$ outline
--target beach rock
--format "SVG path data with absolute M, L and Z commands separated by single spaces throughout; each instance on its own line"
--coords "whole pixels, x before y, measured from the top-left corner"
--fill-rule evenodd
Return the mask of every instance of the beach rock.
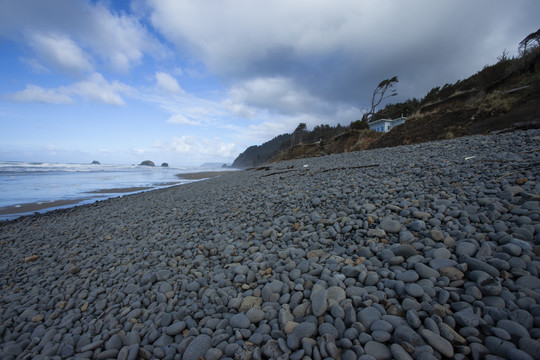
M 185 330 L 187 325 L 186 324 L 184 321 L 178 321 L 168 326 L 165 331 L 167 335 L 174 336 L 181 333 L 181 332 Z
M 454 356 L 454 350 L 450 342 L 439 335 L 430 330 L 426 329 L 421 329 L 420 333 L 427 343 L 444 356 L 451 358 Z
M 456 267 L 444 267 L 439 269 L 440 275 L 448 277 L 451 281 L 460 280 L 464 278 L 465 274 Z
M 392 359 L 392 353 L 389 347 L 384 344 L 374 341 L 370 341 L 365 344 L 364 348 L 366 353 L 367 354 L 371 355 L 374 359 L 379 360 L 388 360 Z
M 413 359 L 410 355 L 401 345 L 395 343 L 391 345 L 391 352 L 394 359 L 399 360 L 413 360 Z
M 250 323 L 255 324 L 256 324 L 263 320 L 265 316 L 265 312 L 261 310 L 253 307 L 246 312 L 246 316 L 250 322 Z
M 246 296 L 242 301 L 239 310 L 241 312 L 247 312 L 249 309 L 254 308 L 260 309 L 263 299 L 260 297 L 250 296 Z
M 412 256 L 417 255 L 417 250 L 412 246 L 408 244 L 401 244 L 392 249 L 394 253 L 397 256 L 401 256 L 405 258 L 406 259 Z
M 454 314 L 454 318 L 460 325 L 465 326 L 475 327 L 479 325 L 479 321 L 478 317 L 474 312 L 472 307 L 468 307 L 455 313 Z
M 312 311 L 313 315 L 318 317 L 325 313 L 328 307 L 328 291 L 325 289 L 320 287 L 314 289 L 311 295 L 311 301 Z
M 412 284 L 408 284 L 405 288 L 405 290 L 410 296 L 417 297 L 421 297 L 424 293 L 424 291 L 422 287 L 417 284 L 414 283 L 410 283 Z
M 39 259 L 39 256 L 37 255 L 31 255 L 29 256 L 28 256 L 24 258 L 24 262 L 27 263 L 34 262 Z
M 185 351 L 182 357 L 183 360 L 198 360 L 205 355 L 208 350 L 210 349 L 211 345 L 211 337 L 205 334 L 202 334 L 197 336 L 190 342 Z
M 372 323 L 381 318 L 381 314 L 376 308 L 372 307 L 367 307 L 358 312 L 358 320 L 363 324 L 366 329 L 369 329 Z
M 538 277 L 533 276 L 529 275 L 525 275 L 518 278 L 515 283 L 518 286 L 533 290 L 534 289 L 540 289 L 540 278 Z
M 169 167 L 168 163 L 165 162 L 161 164 L 161 167 Z
M 231 327 L 236 328 L 241 328 L 245 329 L 249 328 L 250 324 L 250 321 L 246 315 L 242 313 L 239 313 L 230 318 L 230 323 Z
M 398 221 L 389 219 L 385 219 L 380 223 L 381 229 L 388 233 L 399 233 L 400 229 L 401 229 L 401 225 Z
M 317 327 L 318 326 L 313 323 L 309 322 L 303 322 L 297 325 L 292 333 L 299 339 L 307 338 L 311 338 L 317 331 Z

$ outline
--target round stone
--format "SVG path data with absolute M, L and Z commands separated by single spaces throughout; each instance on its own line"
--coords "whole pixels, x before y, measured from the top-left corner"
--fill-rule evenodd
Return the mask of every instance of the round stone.
M 391 360 L 392 358 L 392 354 L 390 348 L 385 345 L 385 344 L 374 341 L 369 341 L 365 344 L 364 349 L 366 353 L 372 356 L 377 360 Z
M 408 282 L 414 282 L 418 280 L 419 278 L 419 276 L 417 272 L 413 270 L 407 270 L 406 272 L 400 273 L 396 276 L 397 280 L 400 280 L 407 283 Z
M 411 296 L 416 297 L 420 297 L 424 295 L 424 291 L 422 287 L 421 286 L 417 284 L 411 283 L 412 284 L 408 284 L 405 288 L 405 291 Z
M 205 355 L 208 350 L 210 349 L 211 345 L 211 337 L 205 334 L 202 334 L 197 336 L 190 342 L 185 351 L 182 357 L 183 360 L 198 360 Z
M 311 322 L 302 322 L 295 327 L 293 331 L 293 335 L 294 333 L 299 339 L 308 338 L 312 337 L 317 331 L 317 325 Z
M 249 328 L 250 324 L 250 321 L 246 315 L 242 313 L 241 313 L 234 315 L 229 321 L 231 327 L 236 328 L 245 329 Z
M 380 226 L 385 232 L 390 233 L 399 233 L 401 229 L 401 225 L 398 221 L 389 219 L 384 219 L 380 224 Z

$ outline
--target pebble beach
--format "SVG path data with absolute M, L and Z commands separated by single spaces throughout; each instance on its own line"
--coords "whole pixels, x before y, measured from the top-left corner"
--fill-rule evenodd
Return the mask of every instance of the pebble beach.
M 275 163 L 256 169 L 233 172 L 202 181 L 120 197 L 0 223 L 0 359 L 340 359 L 494 359 L 540 359 L 540 129 L 485 136 L 479 136 Z

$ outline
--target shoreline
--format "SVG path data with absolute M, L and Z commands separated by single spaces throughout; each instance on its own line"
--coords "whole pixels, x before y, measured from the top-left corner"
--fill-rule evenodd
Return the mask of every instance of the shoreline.
M 31 214 L 31 213 L 49 209 L 54 209 L 76 205 L 91 199 L 87 198 L 82 198 L 84 199 L 60 200 L 44 201 L 29 203 L 19 204 L 0 208 L 0 216 L 7 216 L 11 215 L 16 216 L 19 214 Z
M 135 187 L 117 188 L 101 189 L 90 191 L 85 192 L 85 193 L 92 194 L 114 194 L 119 193 L 117 194 L 126 193 L 132 193 L 147 190 L 154 189 L 157 187 L 153 186 L 146 186 L 144 187 Z
M 169 182 L 152 185 L 154 186 L 141 186 L 99 189 L 85 192 L 82 194 L 90 194 L 94 197 L 87 197 L 68 199 L 51 200 L 17 204 L 0 207 L 0 221 L 8 221 L 16 219 L 21 216 L 31 215 L 34 213 L 45 213 L 51 211 L 73 207 L 87 205 L 93 202 L 114 198 L 126 195 L 130 195 L 148 191 L 153 191 L 179 185 L 185 185 L 185 182 Z M 189 173 L 180 173 L 175 175 L 181 180 L 196 181 L 209 179 L 221 176 L 239 171 L 240 170 L 230 170 L 228 171 L 213 171 Z M 118 195 L 109 197 L 106 195 L 113 195 Z
M 24 217 L 12 222 L 0 222 L 0 358 L 31 358 L 41 356 L 96 358 L 229 358 L 326 357 L 357 358 L 365 354 L 378 358 L 417 358 L 425 351 L 437 358 L 483 358 L 489 354 L 508 359 L 513 354 L 535 356 L 540 352 L 540 253 L 540 186 L 538 141 L 540 129 L 523 132 L 466 138 L 274 163 L 267 167 L 161 189 L 152 190 L 41 215 Z M 29 341 L 34 338 L 56 341 Z
M 94 195 L 92 197 L 88 197 L 30 202 L 0 207 L 0 221 L 7 221 L 14 220 L 21 216 L 31 215 L 37 212 L 41 214 L 56 210 L 86 205 L 90 204 L 97 201 L 102 201 L 127 195 L 131 195 L 143 192 L 162 189 L 183 184 L 178 182 L 171 182 L 154 186 L 136 187 L 112 188 L 89 191 L 82 193 Z

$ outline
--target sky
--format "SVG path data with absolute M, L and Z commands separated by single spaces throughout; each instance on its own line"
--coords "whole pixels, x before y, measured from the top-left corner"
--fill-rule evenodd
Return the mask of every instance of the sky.
M 174 166 L 197 166 L 206 162 L 230 163 L 249 146 L 261 144 L 282 133 L 291 133 L 299 123 L 306 123 L 308 129 L 320 124 L 345 125 L 360 118 L 370 105 L 372 92 L 381 80 L 398 75 L 397 94 L 391 102 L 424 97 L 431 88 L 464 79 L 496 61 L 505 49 L 510 56 L 517 55 L 518 42 L 539 28 L 540 1 L 536 0 L 408 0 L 272 0 L 131 0 L 0 0 L 0 161 L 31 161 L 128 164 L 149 160 Z

